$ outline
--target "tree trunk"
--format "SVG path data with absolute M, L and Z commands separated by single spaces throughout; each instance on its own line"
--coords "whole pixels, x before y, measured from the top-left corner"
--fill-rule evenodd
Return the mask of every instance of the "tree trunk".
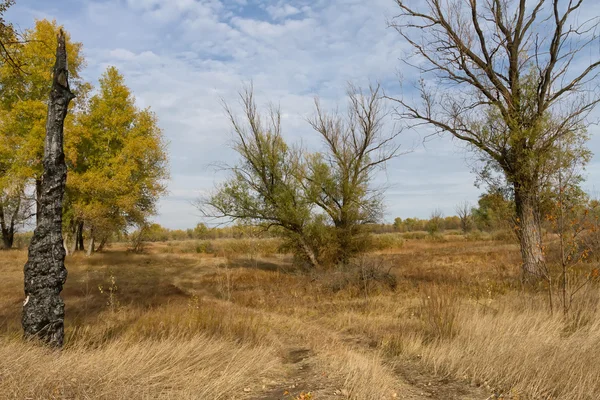
M 65 251 L 63 246 L 62 229 L 62 206 L 67 172 L 63 149 L 63 134 L 64 120 L 67 114 L 69 102 L 74 97 L 69 88 L 68 81 L 67 58 L 64 33 L 61 31 L 58 35 L 58 42 L 52 88 L 49 97 L 43 165 L 44 169 L 41 184 L 40 207 L 37 211 L 38 223 L 29 247 L 28 260 L 24 268 L 24 283 L 25 299 L 23 307 L 22 322 L 25 338 L 38 339 L 53 347 L 62 347 L 64 339 L 64 302 L 59 296 L 67 277 L 67 271 L 64 265 Z
M 78 223 L 77 228 L 75 240 L 76 240 L 76 250 L 81 251 L 85 251 L 84 242 L 83 231 L 84 233 L 84 222 L 82 221 Z
M 97 249 L 95 250 L 98 252 L 102 252 L 107 242 L 107 237 L 103 237 Z
M 12 248 L 14 243 L 14 229 L 7 230 L 6 233 L 3 228 L 2 233 L 3 247 L 6 251 Z
M 522 267 L 523 278 L 524 282 L 534 283 L 545 277 L 545 259 L 542 244 L 542 234 L 539 213 L 539 207 L 534 196 L 522 189 L 515 188 L 515 200 L 517 219 L 517 232 L 520 243 L 521 252 L 523 264 Z
M 14 243 L 15 228 L 15 224 L 18 218 L 21 203 L 21 199 L 17 200 L 17 201 L 13 211 L 10 216 L 10 220 L 7 220 L 5 210 L 3 205 L 0 205 L 0 230 L 2 237 L 3 249 L 7 250 L 11 249 Z
M 12 240 L 14 236 L 11 236 L 11 235 L 7 226 L 5 218 L 4 209 L 2 205 L 0 205 L 0 229 L 2 237 L 3 245 L 3 249 L 6 250 L 12 248 L 13 240 Z
M 342 266 L 347 266 L 352 258 L 353 253 L 353 235 L 351 230 L 345 222 L 340 224 L 336 225 L 336 231 L 338 246 L 339 246 L 337 258 L 336 262 Z
M 320 268 L 320 265 L 314 253 L 303 237 L 299 237 L 298 242 L 300 246 L 306 257 L 307 257 L 313 268 Z
M 95 240 L 93 234 L 93 232 L 91 232 L 90 235 L 91 236 L 88 248 L 87 256 L 89 257 L 90 256 L 94 253 L 95 249 Z
M 73 235 L 72 240 L 73 238 L 73 242 L 71 246 L 71 254 L 75 254 L 77 247 L 78 242 L 77 239 L 78 237 L 77 230 L 79 226 L 79 224 L 75 224 L 74 230 L 73 228 L 71 228 L 71 232 Z

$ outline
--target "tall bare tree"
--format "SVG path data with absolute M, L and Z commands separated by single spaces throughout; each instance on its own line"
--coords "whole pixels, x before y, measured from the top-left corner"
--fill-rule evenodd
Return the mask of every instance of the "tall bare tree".
M 600 60 L 597 52 L 600 17 L 580 15 L 585 0 L 429 0 L 417 1 L 395 0 L 401 12 L 390 23 L 411 46 L 417 56 L 414 66 L 423 74 L 419 86 L 420 102 L 405 97 L 395 98 L 400 116 L 417 126 L 424 125 L 431 127 L 438 133 L 447 133 L 467 143 L 491 162 L 502 172 L 513 190 L 523 265 L 523 277 L 533 282 L 545 275 L 545 267 L 540 220 L 540 195 L 544 181 L 552 174 L 551 166 L 558 150 L 558 142 L 566 140 L 576 143 L 584 142 L 589 113 L 600 100 L 599 82 Z
M 325 152 L 315 154 L 308 163 L 309 169 L 308 179 L 311 185 L 312 200 L 328 215 L 336 229 L 339 251 L 338 261 L 345 264 L 360 247 L 355 241 L 362 225 L 376 222 L 382 216 L 382 191 L 372 186 L 374 173 L 385 166 L 387 162 L 398 155 L 399 147 L 394 141 L 400 132 L 384 132 L 384 119 L 387 114 L 383 105 L 380 86 L 371 87 L 367 93 L 351 85 L 348 90 L 349 107 L 346 116 L 338 114 L 325 112 L 317 98 L 316 103 L 316 115 L 310 122 L 313 128 L 321 135 L 326 147 Z
M 62 209 L 67 170 L 63 148 L 63 135 L 64 121 L 68 111 L 68 105 L 74 97 L 69 87 L 67 63 L 67 55 L 64 32 L 59 33 L 53 77 L 53 82 L 49 98 L 46 128 L 45 148 L 44 153 L 39 222 L 34 232 L 29 249 L 28 260 L 24 268 L 24 277 L 25 301 L 23 306 L 22 321 L 25 337 L 38 339 L 54 347 L 62 347 L 64 338 L 64 302 L 59 295 L 68 275 L 64 264 L 65 254 L 62 232 Z
M 471 230 L 473 224 L 472 217 L 472 206 L 468 201 L 464 201 L 457 205 L 455 209 L 456 213 L 460 220 L 460 224 L 462 232 L 466 234 Z

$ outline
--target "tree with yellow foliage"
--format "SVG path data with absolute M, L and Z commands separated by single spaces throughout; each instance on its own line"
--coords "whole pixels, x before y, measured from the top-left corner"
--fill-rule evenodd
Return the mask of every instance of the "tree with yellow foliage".
M 57 46 L 57 35 L 61 27 L 55 21 L 39 20 L 32 29 L 26 30 L 22 35 L 22 41 L 4 42 L 4 48 L 10 55 L 13 63 L 5 62 L 0 64 L 0 161 L 0 222 L 4 247 L 10 249 L 17 226 L 29 217 L 33 209 L 26 194 L 26 188 L 34 183 L 39 192 L 42 173 L 42 164 L 48 96 L 52 83 L 52 73 L 55 60 L 55 50 Z M 66 32 L 66 45 L 71 86 L 74 93 L 78 95 L 89 90 L 89 85 L 83 82 L 80 73 L 85 64 L 81 51 L 82 45 L 71 41 L 70 36 Z M 67 130 L 72 120 L 71 116 L 66 122 Z M 14 68 L 15 63 L 19 65 L 18 69 Z M 77 107 L 77 101 L 71 107 Z
M 76 96 L 65 122 L 65 155 L 68 169 L 67 190 L 64 206 L 65 235 L 74 237 L 75 249 L 83 250 L 84 229 L 91 241 L 98 239 L 103 241 L 112 233 L 132 225 L 141 224 L 155 211 L 158 198 L 165 190 L 164 180 L 168 177 L 166 147 L 156 117 L 149 109 L 140 110 L 135 105 L 135 99 L 125 84 L 123 76 L 113 67 L 109 68 L 100 80 L 99 91 L 90 97 L 92 88 L 80 75 L 85 63 L 81 50 L 83 44 L 71 41 L 69 34 L 65 32 L 70 86 Z M 62 28 L 55 21 L 39 20 L 33 28 L 24 32 L 22 42 L 11 44 L 10 53 L 24 70 L 20 73 L 6 63 L 0 64 L 0 229 L 5 247 L 10 249 L 17 226 L 31 216 L 34 209 L 28 188 L 35 187 L 36 199 L 40 188 L 48 94 L 50 92 L 58 31 Z
M 84 225 L 90 239 L 89 253 L 94 251 L 94 241 L 98 239 L 103 243 L 115 231 L 123 230 L 130 226 L 144 224 L 149 216 L 154 214 L 159 196 L 165 192 L 165 180 L 168 176 L 166 146 L 155 115 L 148 109 L 137 109 L 133 95 L 124 82 L 124 78 L 115 67 L 109 67 L 100 79 L 99 91 L 90 98 L 85 111 L 79 114 L 75 123 L 67 161 L 70 170 L 67 183 L 67 193 L 70 210 L 69 217 L 77 228 L 76 247 L 81 248 Z

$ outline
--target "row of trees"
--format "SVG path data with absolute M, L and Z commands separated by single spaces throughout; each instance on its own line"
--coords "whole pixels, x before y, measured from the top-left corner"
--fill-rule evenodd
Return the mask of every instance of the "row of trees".
M 144 224 L 149 216 L 155 213 L 157 200 L 165 190 L 164 181 L 167 176 L 167 159 L 165 143 L 155 115 L 148 109 L 139 109 L 131 92 L 125 84 L 124 78 L 115 67 L 110 67 L 102 74 L 97 90 L 80 75 L 85 65 L 81 43 L 73 42 L 65 32 L 71 90 L 76 96 L 70 107 L 65 123 L 65 157 L 68 170 L 67 187 L 64 205 L 65 245 L 74 250 L 84 250 L 83 238 L 85 231 L 90 240 L 89 251 L 94 251 L 95 241 L 100 241 L 100 248 L 110 235 L 133 225 Z M 48 94 L 52 83 L 52 70 L 57 42 L 57 34 L 61 27 L 55 22 L 40 20 L 30 29 L 3 42 L 3 48 L 14 62 L 3 62 L 0 68 L 0 226 L 4 248 L 12 248 L 15 232 L 37 213 L 43 168 L 42 163 Z

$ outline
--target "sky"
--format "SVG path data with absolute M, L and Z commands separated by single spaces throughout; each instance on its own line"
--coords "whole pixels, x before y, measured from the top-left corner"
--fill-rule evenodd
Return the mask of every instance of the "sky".
M 168 194 L 160 200 L 156 221 L 167 228 L 184 229 L 205 221 L 192 203 L 209 192 L 226 177 L 213 166 L 218 163 L 234 164 L 238 158 L 230 148 L 233 135 L 220 100 L 236 106 L 238 90 L 252 82 L 259 105 L 277 104 L 282 109 L 284 135 L 289 142 L 303 144 L 310 149 L 319 150 L 319 138 L 305 120 L 314 114 L 314 97 L 318 95 L 326 107 L 343 109 L 346 103 L 345 95 L 348 82 L 363 86 L 380 81 L 389 95 L 401 92 L 398 76 L 408 79 L 414 78 L 414 72 L 401 62 L 410 49 L 386 22 L 396 14 L 398 8 L 392 0 L 20 0 L 6 15 L 20 29 L 30 28 L 36 19 L 55 19 L 69 31 L 73 41 L 82 42 L 87 66 L 82 76 L 94 84 L 107 66 L 117 66 L 135 95 L 138 106 L 149 107 L 156 113 L 168 143 L 171 179 L 168 183 Z M 475 205 L 481 190 L 474 186 L 473 157 L 460 142 L 444 137 L 424 141 L 427 131 L 401 133 L 398 141 L 404 154 L 393 160 L 376 177 L 377 184 L 386 188 L 384 221 L 391 221 L 396 217 L 428 217 L 434 209 L 441 209 L 445 215 L 453 215 L 455 206 L 465 200 Z M 600 170 L 600 131 L 596 126 L 590 128 L 590 149 L 597 154 L 587 168 L 585 188 L 595 193 Z M 397 129 L 391 116 L 385 129 Z

